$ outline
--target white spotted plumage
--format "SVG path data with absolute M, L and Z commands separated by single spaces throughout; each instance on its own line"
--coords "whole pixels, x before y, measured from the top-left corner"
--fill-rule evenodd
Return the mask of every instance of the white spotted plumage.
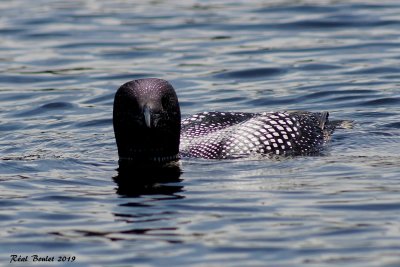
M 205 112 L 190 116 L 182 121 L 180 152 L 182 156 L 209 158 L 232 158 L 241 157 L 245 155 L 260 154 L 290 155 L 309 154 L 320 150 L 330 134 L 325 126 L 327 122 L 327 113 L 295 112 L 248 113 L 218 112 Z

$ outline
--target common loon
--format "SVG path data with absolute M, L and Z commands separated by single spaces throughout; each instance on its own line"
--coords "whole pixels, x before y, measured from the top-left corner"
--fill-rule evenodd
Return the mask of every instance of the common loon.
M 286 111 L 278 112 L 249 113 L 233 112 L 205 112 L 196 114 L 182 120 L 178 99 L 174 89 L 170 83 L 161 79 L 149 78 L 130 81 L 122 85 L 115 94 L 113 116 L 114 131 L 120 160 L 148 163 L 164 163 L 177 160 L 182 157 L 193 157 L 211 159 L 228 159 L 244 157 L 255 155 L 278 155 L 285 156 L 308 155 L 319 152 L 329 139 L 338 122 L 329 122 L 327 112 Z

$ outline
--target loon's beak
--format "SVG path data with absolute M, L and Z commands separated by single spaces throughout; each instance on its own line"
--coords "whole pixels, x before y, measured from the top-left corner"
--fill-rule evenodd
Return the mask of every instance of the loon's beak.
M 145 121 L 146 126 L 149 128 L 151 128 L 151 110 L 146 104 L 143 109 L 143 113 Z

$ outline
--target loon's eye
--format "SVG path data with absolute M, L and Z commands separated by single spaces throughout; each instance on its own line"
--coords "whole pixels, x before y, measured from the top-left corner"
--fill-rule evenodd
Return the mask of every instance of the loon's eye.
M 172 101 L 173 103 L 173 98 L 169 96 L 164 96 L 161 101 L 162 106 L 164 110 L 169 110 L 171 106 Z
M 140 107 L 138 103 L 135 99 L 128 99 L 127 103 L 126 104 L 129 109 L 129 111 L 135 114 L 139 114 L 141 111 Z

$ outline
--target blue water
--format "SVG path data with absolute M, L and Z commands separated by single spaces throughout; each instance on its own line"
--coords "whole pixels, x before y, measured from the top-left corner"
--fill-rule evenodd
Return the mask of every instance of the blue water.
M 13 262 L 12 266 L 31 266 L 31 255 L 76 257 L 73 263 L 37 262 L 35 266 L 373 266 L 400 266 L 400 3 L 396 1 L 200 1 L 117 1 L 6 0 L 0 2 L 0 264 L 9 267 L 11 254 L 27 256 L 30 264 Z M 354 120 L 353 129 L 337 130 L 330 145 L 321 156 L 265 160 L 215 160 L 185 159 L 181 161 L 183 173 L 178 180 L 152 187 L 142 188 L 116 183 L 118 160 L 112 125 L 113 95 L 119 86 L 130 79 L 156 77 L 168 79 L 176 89 L 184 116 L 201 111 L 264 111 L 294 109 L 330 111 L 331 118 Z M 146 179 L 145 175 L 130 173 L 132 179 Z

